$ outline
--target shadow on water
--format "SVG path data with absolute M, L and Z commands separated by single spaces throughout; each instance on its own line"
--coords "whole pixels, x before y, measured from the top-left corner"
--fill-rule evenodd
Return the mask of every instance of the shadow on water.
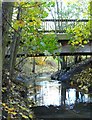
M 91 108 L 92 98 L 90 98 L 88 94 L 83 94 L 82 92 L 78 92 L 76 89 L 70 88 L 67 87 L 60 82 L 56 80 L 45 80 L 47 79 L 41 80 L 39 79 L 37 82 L 35 79 L 33 90 L 34 94 L 30 96 L 29 94 L 29 97 L 31 101 L 32 99 L 34 103 L 36 103 L 33 108 L 32 106 L 31 108 L 34 112 L 37 118 L 52 118 L 53 115 L 53 118 L 90 118 L 91 116 L 90 112 L 92 112 L 90 106 Z

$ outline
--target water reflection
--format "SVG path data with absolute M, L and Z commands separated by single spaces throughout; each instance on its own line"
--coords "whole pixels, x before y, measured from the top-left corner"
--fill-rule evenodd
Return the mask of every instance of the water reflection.
M 34 92 L 35 94 L 29 98 L 32 99 L 33 99 L 34 102 L 36 102 L 36 105 L 39 106 L 45 105 L 46 106 L 52 105 L 56 105 L 58 106 L 63 104 L 64 105 L 71 105 L 77 102 L 89 102 L 91 101 L 90 96 L 89 98 L 87 94 L 80 93 L 82 92 L 77 92 L 76 89 L 68 89 L 58 81 L 52 80 L 48 80 L 50 81 L 43 80 L 45 81 L 35 82 L 34 85 Z
M 52 82 L 54 81 L 48 81 L 50 82 L 46 81 L 42 81 L 44 82 L 38 82 L 37 85 L 41 85 L 40 89 L 36 92 L 38 92 L 37 99 L 37 103 L 39 106 L 42 105 L 60 105 L 60 93 L 61 95 L 60 90 L 60 84 L 56 81 Z

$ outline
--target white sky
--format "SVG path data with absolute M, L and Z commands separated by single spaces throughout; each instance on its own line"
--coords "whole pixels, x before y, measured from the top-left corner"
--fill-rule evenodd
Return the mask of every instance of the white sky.
M 64 7 L 65 6 L 66 8 L 68 3 L 73 3 L 71 4 L 76 3 L 78 3 L 79 0 L 53 0 L 51 1 L 58 2 L 60 3 L 58 4 L 60 9 L 61 9 L 61 6 Z M 53 19 L 53 15 L 55 19 L 56 17 L 57 19 L 57 14 L 54 13 L 57 12 L 57 8 L 56 4 L 54 8 L 51 8 L 51 11 L 46 19 Z M 80 2 L 85 1 L 86 4 L 87 2 L 91 0 L 80 0 Z M 47 0 L 50 1 L 52 0 Z M 79 6 L 82 7 L 84 6 Z M 84 5 L 84 4 L 83 3 L 83 5 Z M 64 10 L 63 9 L 63 11 L 64 11 Z M 62 5 L 61 5 L 61 4 L 62 4 Z

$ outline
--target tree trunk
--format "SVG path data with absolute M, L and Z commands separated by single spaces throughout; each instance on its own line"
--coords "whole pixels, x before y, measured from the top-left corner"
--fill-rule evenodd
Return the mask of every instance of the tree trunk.
M 5 73 L 5 69 L 9 69 L 5 67 L 7 63 L 8 65 L 8 62 L 4 62 L 8 60 L 5 59 L 6 46 L 7 42 L 11 39 L 8 37 L 9 33 L 9 27 L 10 29 L 9 22 L 11 24 L 13 9 L 13 4 L 15 3 L 11 2 L 3 2 L 2 5 L 2 63 L 3 67 L 2 65 L 3 69 L 2 67 L 3 71 L 3 77 L 2 75 L 3 79 L 3 87 L 7 87 L 7 90 L 1 95 L 3 95 L 2 99 L 3 103 L 7 103 L 8 98 L 9 96 L 8 95 L 9 91 L 8 90 L 9 84 L 9 80 L 6 75 Z M 4 117 L 8 118 L 7 117 L 7 111 L 3 110 L 2 112 L 2 116 L 3 115 L 2 119 L 5 119 L 3 117 Z
M 5 68 L 5 61 L 6 59 L 5 59 L 6 45 L 8 41 L 11 39 L 9 38 L 8 34 L 9 35 L 9 28 L 10 28 L 9 23 L 11 24 L 11 20 L 12 20 L 12 14 L 13 14 L 13 4 L 15 4 L 13 2 L 2 2 L 2 61 L 4 62 L 2 64 L 3 64 L 3 70 Z M 8 23 L 8 22 L 10 22 Z
M 10 50 L 11 50 L 10 53 L 11 53 L 10 58 L 10 76 L 11 80 L 13 77 L 15 64 L 16 63 L 16 59 L 19 46 L 20 40 L 20 36 L 21 28 L 19 27 L 16 34 L 16 31 L 14 31 L 13 39 L 12 44 Z M 18 9 L 17 20 L 21 19 L 20 18 L 21 13 L 21 9 L 19 6 Z

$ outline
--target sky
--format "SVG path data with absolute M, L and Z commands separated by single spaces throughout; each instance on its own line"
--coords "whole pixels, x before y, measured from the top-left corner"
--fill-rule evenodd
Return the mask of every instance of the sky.
M 73 4 L 73 3 L 78 5 L 79 4 L 81 9 L 82 8 L 85 6 L 85 2 L 86 3 L 90 0 L 53 0 L 55 2 L 59 2 L 59 4 L 58 5 L 61 10 L 62 10 L 61 7 L 64 8 L 64 5 L 66 8 L 69 3 Z M 54 18 L 57 18 L 57 15 L 54 13 L 57 11 L 57 7 L 56 4 L 54 8 L 51 8 L 51 10 L 48 17 L 46 18 L 51 19 L 52 19 L 54 15 Z M 50 1 L 52 0 L 50 0 L 48 0 Z M 83 3 L 81 2 L 83 1 Z M 63 10 L 64 12 L 64 9 Z

